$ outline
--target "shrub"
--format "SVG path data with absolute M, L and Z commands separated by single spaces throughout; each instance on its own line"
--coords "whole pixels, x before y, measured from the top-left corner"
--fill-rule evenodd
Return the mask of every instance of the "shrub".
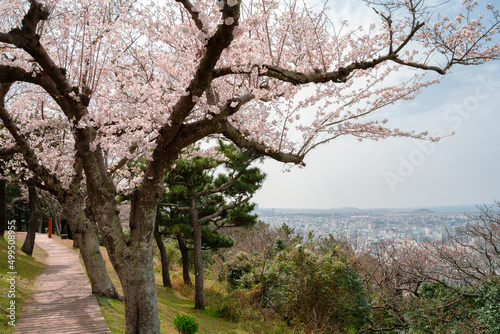
M 227 270 L 226 279 L 229 284 L 230 288 L 234 290 L 241 286 L 241 278 L 246 274 L 250 273 L 252 270 L 252 259 L 248 254 L 244 252 L 240 252 L 233 258 L 231 262 L 227 263 Z
M 271 264 L 267 272 L 262 286 L 263 290 L 263 304 L 274 310 L 290 323 L 304 328 L 307 332 L 346 333 L 356 332 L 368 322 L 370 311 L 361 277 L 349 264 L 346 260 L 332 252 L 322 255 L 310 251 L 300 244 L 292 249 L 280 252 Z
M 228 320 L 232 322 L 238 322 L 240 319 L 242 309 L 242 305 L 231 295 L 226 295 L 219 291 L 210 288 L 205 290 L 205 295 L 208 313 L 215 317 L 224 319 Z
M 193 334 L 197 332 L 199 328 L 199 323 L 196 317 L 188 315 L 183 314 L 181 315 L 177 315 L 174 319 L 173 323 L 176 328 L 178 329 L 179 333 L 184 334 Z
M 479 292 L 479 296 L 476 301 L 479 307 L 475 311 L 475 313 L 478 317 L 486 326 L 485 333 L 491 334 L 496 333 L 500 333 L 500 276 L 493 276 L 492 278 L 484 282 L 480 287 Z

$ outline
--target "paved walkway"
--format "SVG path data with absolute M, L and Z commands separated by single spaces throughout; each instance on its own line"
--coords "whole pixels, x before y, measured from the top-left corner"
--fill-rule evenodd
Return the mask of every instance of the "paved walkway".
M 22 312 L 16 322 L 14 334 L 22 334 L 26 333 L 33 334 L 39 333 L 46 334 L 62 334 L 111 333 L 103 317 L 95 297 L 91 292 L 91 287 L 82 267 L 77 253 L 55 241 L 48 238 L 46 234 L 36 234 L 36 244 L 49 254 L 44 271 L 38 278 L 32 291 L 25 303 Z

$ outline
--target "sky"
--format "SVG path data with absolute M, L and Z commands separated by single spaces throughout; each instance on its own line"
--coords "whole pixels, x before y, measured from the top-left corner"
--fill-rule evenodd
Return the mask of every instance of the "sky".
M 347 137 L 340 138 L 313 151 L 305 158 L 306 168 L 293 167 L 290 172 L 284 172 L 283 164 L 268 159 L 261 167 L 268 175 L 263 187 L 255 194 L 253 201 L 263 208 L 320 208 L 324 209 L 345 207 L 376 208 L 428 207 L 458 205 L 479 205 L 500 199 L 500 60 L 483 65 L 454 68 L 452 74 L 445 77 L 440 84 L 426 89 L 413 101 L 403 102 L 379 111 L 377 115 L 387 117 L 392 127 L 429 131 L 431 135 L 448 136 L 437 143 L 405 138 L 392 138 L 380 141 L 360 141 Z

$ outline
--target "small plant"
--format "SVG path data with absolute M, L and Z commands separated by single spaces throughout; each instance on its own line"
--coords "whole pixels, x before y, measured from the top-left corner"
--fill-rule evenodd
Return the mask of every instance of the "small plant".
M 199 328 L 199 323 L 196 317 L 188 315 L 182 314 L 181 315 L 177 315 L 174 320 L 173 323 L 179 332 L 179 333 L 184 334 L 193 334 L 197 332 Z

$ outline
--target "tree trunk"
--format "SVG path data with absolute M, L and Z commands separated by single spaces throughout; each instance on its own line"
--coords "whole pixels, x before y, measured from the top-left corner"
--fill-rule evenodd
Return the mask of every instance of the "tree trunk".
M 92 293 L 102 295 L 111 298 L 121 299 L 121 298 L 108 275 L 105 262 L 100 251 L 98 239 L 93 224 L 87 220 L 83 211 L 82 201 L 77 198 L 67 198 L 62 204 L 64 212 L 64 216 L 70 218 L 68 222 L 73 233 L 73 237 L 77 242 L 92 288 Z
M 195 275 L 195 309 L 205 309 L 204 286 L 203 264 L 202 253 L 202 243 L 201 224 L 198 217 L 198 211 L 196 207 L 196 199 L 191 197 L 190 202 L 190 213 L 193 230 L 194 250 L 193 254 Z
M 88 128 L 76 130 L 77 150 L 85 171 L 88 196 L 93 213 L 100 228 L 104 243 L 114 268 L 120 279 L 123 290 L 125 304 L 126 334 L 157 334 L 161 332 L 156 290 L 155 274 L 153 264 L 153 234 L 156 215 L 156 208 L 164 189 L 162 181 L 152 185 L 144 185 L 135 190 L 131 197 L 131 209 L 129 221 L 130 227 L 130 237 L 125 237 L 121 223 L 116 200 L 117 194 L 116 187 L 108 174 L 104 157 L 100 147 L 93 151 L 88 150 L 89 143 L 95 136 L 95 129 Z M 76 234 L 72 227 L 74 236 Z
M 137 207 L 134 194 L 131 201 L 130 228 L 130 239 L 126 243 L 116 208 L 116 202 L 106 201 L 91 201 L 92 210 L 100 225 L 104 243 L 107 249 L 114 267 L 120 279 L 124 293 L 126 325 L 125 334 L 154 334 L 161 333 L 157 299 L 155 275 L 153 263 L 154 251 L 153 246 L 153 234 L 156 215 L 156 205 L 149 207 Z
M 155 223 L 154 237 L 158 246 L 160 254 L 161 259 L 162 271 L 162 276 L 163 286 L 170 288 L 172 288 L 172 286 L 169 273 L 169 263 L 168 258 L 164 244 L 161 236 L 159 231 L 158 222 Z
M 61 237 L 61 229 L 60 222 L 57 218 L 53 218 L 53 222 L 56 230 L 56 234 L 60 237 Z
M 47 192 L 42 191 L 41 194 L 41 198 L 47 207 L 53 220 L 53 225 L 55 228 L 57 236 L 61 236 L 62 232 L 61 227 L 61 215 L 60 210 L 58 214 L 58 211 L 59 201 L 49 193 Z
M 26 225 L 25 226 L 25 229 L 24 226 L 19 230 L 22 231 L 27 231 L 28 229 L 28 225 L 30 217 L 30 210 L 25 210 L 24 212 L 23 210 L 24 217 L 23 222 L 24 220 L 24 224 L 21 225 Z M 29 202 L 28 205 L 29 207 Z
M 7 227 L 7 223 L 6 204 L 6 181 L 4 180 L 0 180 L 0 237 L 4 237 L 5 231 Z
M 141 247 L 133 247 L 130 253 L 132 256 L 127 263 L 126 275 L 120 275 L 123 277 L 121 280 L 124 287 L 125 311 L 126 327 L 125 333 L 128 334 L 154 334 L 161 333 L 158 308 L 156 286 L 154 269 L 153 264 L 153 245 L 152 240 L 148 243 L 144 243 Z
M 189 273 L 189 259 L 187 247 L 186 242 L 183 237 L 179 234 L 176 235 L 179 247 L 181 254 L 182 264 L 183 276 L 184 284 L 187 285 L 191 286 L 192 284 Z
M 21 250 L 28 255 L 32 256 L 33 251 L 35 243 L 36 231 L 38 220 L 38 199 L 37 194 L 36 187 L 32 186 L 28 186 L 29 200 L 29 205 L 30 209 L 29 218 L 27 229 L 27 234 Z

